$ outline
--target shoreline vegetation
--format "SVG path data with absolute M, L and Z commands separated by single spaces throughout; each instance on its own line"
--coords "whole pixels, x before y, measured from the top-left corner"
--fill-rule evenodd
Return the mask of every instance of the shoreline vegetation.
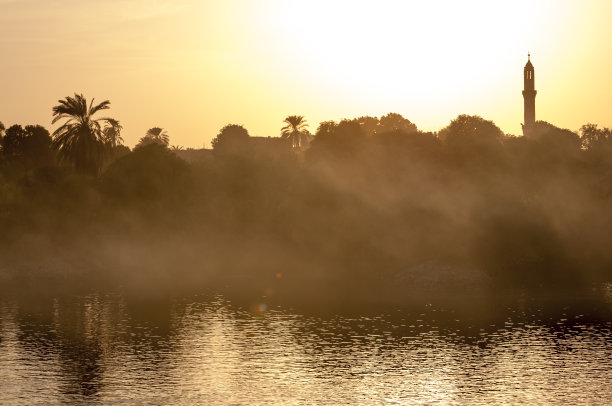
M 221 129 L 210 149 L 195 150 L 169 146 L 171 137 L 162 127 L 151 128 L 132 151 L 122 144 L 120 121 L 93 117 L 111 103 L 89 104 L 82 95 L 74 95 L 53 108 L 54 121 L 64 121 L 52 135 L 43 126 L 0 126 L 0 283 L 4 292 L 19 289 L 45 290 L 84 286 L 118 287 L 152 292 L 176 289 L 215 289 L 243 294 L 325 301 L 360 295 L 366 301 L 408 301 L 415 297 L 489 295 L 502 291 L 582 291 L 612 278 L 612 131 L 588 123 L 576 133 L 539 120 L 526 137 L 504 134 L 494 123 L 477 116 L 460 115 L 438 133 L 423 132 L 399 114 L 324 122 L 311 134 L 303 116 L 289 116 L 279 127 L 280 137 L 251 137 L 243 126 L 231 124 Z

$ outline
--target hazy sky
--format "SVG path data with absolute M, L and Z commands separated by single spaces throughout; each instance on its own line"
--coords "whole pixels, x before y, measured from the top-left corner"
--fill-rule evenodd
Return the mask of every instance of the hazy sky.
M 5 124 L 42 124 L 51 130 L 51 109 L 58 100 L 76 92 L 112 103 L 107 115 L 122 121 L 126 144 L 132 147 L 148 128 L 158 126 L 167 129 L 173 146 L 206 147 L 222 126 L 229 123 L 243 124 L 253 136 L 277 136 L 286 115 L 304 115 L 314 131 L 320 121 L 399 112 L 425 130 L 438 130 L 459 114 L 478 114 L 497 123 L 506 132 L 519 134 L 522 120 L 522 70 L 530 50 L 536 78 L 536 118 L 575 130 L 588 121 L 612 127 L 612 0 L 492 1 L 456 1 L 210 0 L 0 0 L 0 120 Z

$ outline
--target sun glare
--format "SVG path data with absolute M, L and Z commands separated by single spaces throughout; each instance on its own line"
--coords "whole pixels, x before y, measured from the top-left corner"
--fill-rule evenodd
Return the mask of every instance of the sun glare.
M 455 76 L 468 77 L 481 74 L 483 64 L 471 58 L 476 50 L 484 61 L 487 55 L 498 53 L 500 39 L 505 43 L 520 42 L 529 32 L 511 29 L 522 16 L 503 13 L 509 27 L 505 38 L 498 38 L 488 34 L 500 20 L 486 20 L 491 8 L 485 1 L 466 7 L 464 2 L 449 2 L 442 4 L 434 2 L 366 2 L 331 2 L 315 1 L 299 7 L 291 4 L 278 6 L 278 13 L 284 15 L 283 20 L 274 16 L 279 32 L 286 43 L 287 48 L 300 63 L 304 72 L 312 72 L 332 82 L 368 85 L 393 84 L 392 88 L 407 83 L 430 92 L 432 84 L 430 78 L 442 79 L 431 67 L 440 65 L 451 66 L 455 69 Z M 517 7 L 507 9 L 516 13 Z
M 520 72 L 516 74 L 529 50 L 533 51 L 539 46 L 535 30 L 542 30 L 544 4 L 524 1 L 520 4 L 483 1 L 456 2 L 452 1 L 414 2 L 392 1 L 373 2 L 357 1 L 317 1 L 305 2 L 271 2 L 266 13 L 271 36 L 283 42 L 285 71 L 296 72 L 306 83 L 318 83 L 329 98 L 338 93 L 355 100 L 361 100 L 370 111 L 383 113 L 385 108 L 407 109 L 425 117 L 432 108 L 446 110 L 451 116 L 457 108 L 469 109 L 491 99 L 490 92 L 499 92 L 499 86 L 513 86 L 516 94 L 517 83 L 506 83 L 499 78 L 514 77 L 520 82 Z M 443 121 L 452 118 L 436 115 Z

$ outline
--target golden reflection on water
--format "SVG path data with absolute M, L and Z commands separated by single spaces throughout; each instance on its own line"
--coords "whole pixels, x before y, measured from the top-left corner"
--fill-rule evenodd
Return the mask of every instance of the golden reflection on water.
M 30 303 L 0 301 L 0 404 L 63 403 L 110 404 L 114 403 L 255 404 L 524 404 L 595 403 L 612 398 L 612 324 L 609 320 L 593 322 L 580 314 L 562 314 L 555 318 L 536 309 L 525 310 L 509 309 L 506 317 L 471 325 L 451 315 L 441 322 L 445 313 L 435 309 L 368 316 L 309 316 L 276 308 L 262 308 L 260 303 L 243 309 L 221 298 L 150 301 L 133 301 L 118 295 L 92 295 L 76 298 L 58 298 Z

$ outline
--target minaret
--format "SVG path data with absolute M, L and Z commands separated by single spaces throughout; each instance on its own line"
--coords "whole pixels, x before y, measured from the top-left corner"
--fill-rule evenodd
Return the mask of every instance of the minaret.
M 535 99 L 537 92 L 534 88 L 534 68 L 530 60 L 530 54 L 528 54 L 528 61 L 524 68 L 524 89 L 522 93 L 524 98 L 524 114 L 523 135 L 527 135 L 533 127 L 535 123 Z

